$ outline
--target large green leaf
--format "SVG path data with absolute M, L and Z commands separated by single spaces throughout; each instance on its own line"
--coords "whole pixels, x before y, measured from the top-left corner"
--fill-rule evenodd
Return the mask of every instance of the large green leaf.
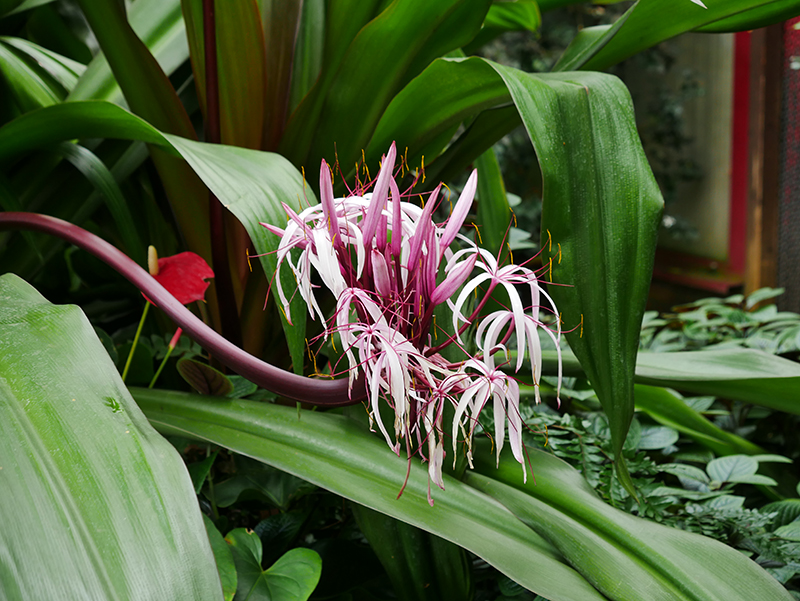
M 704 417 L 667 389 L 659 387 L 636 384 L 635 389 L 636 408 L 644 412 L 661 424 L 673 428 L 686 435 L 710 449 L 717 455 L 748 454 L 754 455 L 766 453 L 764 449 L 730 432 L 723 430 Z
M 225 539 L 229 544 L 237 570 L 238 584 L 235 599 L 245 601 L 306 601 L 317 585 L 321 574 L 321 560 L 318 554 L 311 549 L 301 548 L 292 549 L 281 557 L 267 570 L 262 570 L 262 543 L 257 533 L 241 528 L 237 528 L 226 535 Z
M 442 151 L 460 124 L 484 110 L 511 102 L 511 97 L 503 81 L 491 67 L 491 63 L 478 58 L 462 59 L 441 59 L 433 61 L 430 66 L 398 93 L 387 108 L 376 128 L 367 149 L 367 159 L 370 164 L 374 163 L 393 141 L 402 149 L 408 148 L 408 161 L 411 166 L 419 165 L 423 156 L 430 162 Z M 478 155 L 492 145 L 485 142 Z
M 182 393 L 140 389 L 132 389 L 137 401 L 153 424 L 161 431 L 212 442 L 267 463 L 371 508 L 436 534 L 477 554 L 513 579 L 553 601 L 590 601 L 604 599 L 570 567 L 563 563 L 551 545 L 488 497 L 448 476 L 444 476 L 446 491 L 434 491 L 435 505 L 431 508 L 425 500 L 428 488 L 427 469 L 415 461 L 411 461 L 409 478 L 402 496 L 396 499 L 406 475 L 407 461 L 392 454 L 383 441 L 370 434 L 363 425 L 343 416 L 303 411 L 300 415 L 292 408 L 240 400 L 226 401 Z
M 567 339 L 588 376 L 609 419 L 614 450 L 619 457 L 634 410 L 633 381 L 641 322 L 649 289 L 657 231 L 664 203 L 639 141 L 633 117 L 633 108 L 626 87 L 616 78 L 593 73 L 544 76 L 538 79 L 497 65 L 508 84 L 536 150 L 543 179 L 542 245 L 547 247 L 552 263 L 552 278 L 561 285 L 548 288 L 568 329 Z M 624 464 L 618 462 L 625 483 Z
M 760 405 L 800 415 L 800 364 L 756 349 L 731 349 L 673 353 L 640 353 L 636 371 L 637 383 L 666 386 L 698 394 L 708 394 Z
M 258 6 L 255 0 L 226 3 L 223 10 L 215 10 L 216 38 L 216 50 L 218 74 L 219 113 L 222 144 L 258 149 L 262 147 L 262 125 L 265 119 L 265 91 L 266 79 L 264 37 Z M 183 0 L 182 7 L 185 20 L 197 95 L 203 114 L 206 115 L 206 86 L 205 49 L 203 29 L 203 0 Z
M 340 66 L 350 45 L 363 26 L 373 19 L 380 3 L 379 0 L 331 0 L 326 7 L 326 21 L 324 31 L 324 45 L 320 70 L 316 82 L 296 109 L 292 113 L 287 124 L 287 133 L 280 146 L 280 152 L 298 166 L 305 163 L 314 127 L 318 121 L 329 91 L 335 80 Z
M 771 575 L 738 551 L 715 540 L 632 516 L 608 505 L 598 497 L 578 471 L 559 459 L 545 452 L 529 450 L 534 477 L 524 486 L 519 480 L 519 467 L 508 454 L 501 461 L 499 469 L 490 461 L 479 460 L 481 473 L 468 472 L 465 482 L 499 501 L 524 523 L 547 539 L 597 588 L 610 599 L 689 601 L 769 601 L 788 600 L 793 598 Z
M 538 4 L 535 0 L 512 0 L 508 1 L 494 2 L 486 15 L 482 28 L 476 36 L 464 49 L 467 54 L 471 54 L 475 50 L 504 33 L 510 31 L 526 31 L 536 32 L 541 25 L 541 16 Z
M 785 21 L 800 14 L 800 2 L 796 0 L 781 0 L 762 6 L 758 7 L 712 23 L 697 29 L 697 31 L 712 33 L 746 31 Z
M 77 307 L 51 305 L 25 282 L 12 275 L 0 276 L 0 521 L 0 547 L 4 551 L 0 569 L 0 597 L 7 599 L 184 599 L 188 601 L 223 598 L 214 562 L 188 473 L 176 451 L 150 427 L 118 376 L 117 371 L 88 321 Z
M 287 219 L 280 202 L 296 207 L 298 202 L 317 203 L 313 193 L 304 187 L 302 176 L 280 155 L 221 145 L 212 145 L 161 133 L 146 122 L 113 104 L 97 101 L 60 104 L 27 114 L 0 128 L 0 162 L 18 156 L 22 152 L 58 141 L 84 137 L 117 138 L 142 141 L 159 146 L 183 158 L 217 197 L 244 225 L 255 245 L 265 272 L 270 276 L 274 273 L 277 260 L 273 251 L 277 249 L 279 239 L 265 230 L 258 222 L 284 225 Z M 295 321 L 293 325 L 284 320 L 284 328 L 294 364 L 302 366 L 305 347 L 305 305 L 298 295 L 293 302 L 292 311 Z M 281 271 L 286 291 L 295 285 L 294 279 L 287 269 Z
M 663 353 L 639 352 L 637 359 L 635 382 L 652 386 L 673 388 L 692 393 L 713 395 L 733 400 L 743 401 L 792 413 L 800 413 L 800 365 L 792 361 L 754 349 L 740 348 L 717 350 L 674 352 Z M 565 351 L 561 354 L 563 370 L 566 375 L 585 375 L 577 358 L 571 352 Z M 556 374 L 558 356 L 555 351 L 543 351 L 544 373 Z
M 591 39 L 591 49 L 587 47 L 585 35 L 576 38 L 576 45 L 568 47 L 554 70 L 571 70 L 575 69 L 602 70 L 656 44 L 685 32 L 705 27 L 714 32 L 716 24 L 720 30 L 734 30 L 760 26 L 771 22 L 775 22 L 800 13 L 800 1 L 788 2 L 784 0 L 713 0 L 706 2 L 707 10 L 688 0 L 639 0 L 624 16 L 625 21 L 622 27 L 609 26 Z
M 127 14 L 131 28 L 147 47 L 166 74 L 170 75 L 189 58 L 186 30 L 181 13 L 180 0 L 139 0 L 132 4 Z M 124 103 L 123 94 L 105 56 L 100 52 L 90 63 L 70 95 L 68 100 L 106 100 L 118 103 Z
M 10 92 L 14 102 L 22 112 L 54 104 L 63 99 L 65 91 L 47 72 L 38 65 L 20 56 L 18 51 L 4 41 L 0 41 L 0 72 Z
M 280 151 L 296 164 L 304 164 L 308 160 L 326 157 L 333 163 L 334 145 L 339 161 L 348 169 L 359 158 L 383 112 L 396 93 L 434 59 L 470 41 L 479 29 L 491 2 L 484 0 L 469 2 L 465 0 L 410 0 L 406 2 L 393 2 L 379 15 L 361 29 L 350 44 L 335 75 L 324 77 L 322 81 L 330 81 L 328 88 L 314 89 L 300 106 L 288 125 Z M 318 108 L 318 118 L 310 113 L 312 105 Z
M 44 70 L 48 73 L 67 91 L 71 91 L 86 68 L 84 65 L 22 38 L 2 37 L 0 41 L 32 59 Z

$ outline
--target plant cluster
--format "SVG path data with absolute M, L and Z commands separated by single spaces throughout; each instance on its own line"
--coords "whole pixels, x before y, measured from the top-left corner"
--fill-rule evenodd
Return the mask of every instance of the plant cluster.
M 796 490 L 774 458 L 789 453 L 761 448 L 763 434 L 740 402 L 797 414 L 798 366 L 787 359 L 742 346 L 691 352 L 638 352 L 663 199 L 638 137 L 630 95 L 605 69 L 680 32 L 747 29 L 800 14 L 800 2 L 641 0 L 612 22 L 580 31 L 547 73 L 532 73 L 473 54 L 504 31 L 539 30 L 542 14 L 573 3 L 566 0 L 325 0 L 236 2 L 159 0 L 58 2 L 11 0 L 0 4 L 0 94 L 0 257 L 0 596 L 9 599 L 91 598 L 203 600 L 406 599 L 636 599 L 648 597 L 763 601 L 790 598 L 786 589 L 752 559 L 714 539 L 663 525 L 670 522 L 719 537 L 726 530 L 702 511 L 757 509 L 762 487 L 780 504 L 781 526 L 756 520 L 733 539 L 793 583 L 791 498 Z M 542 181 L 541 248 L 536 271 L 513 255 L 530 233 L 512 229 L 514 217 L 492 144 L 521 124 L 535 153 Z M 543 394 L 556 406 L 562 368 L 570 376 L 560 417 L 531 411 Z M 719 397 L 716 423 L 671 390 Z M 522 418 L 554 435 L 523 447 Z M 194 276 L 167 277 L 170 266 L 186 265 L 177 252 L 193 252 Z M 681 436 L 708 447 L 716 457 L 691 460 Z M 783 541 L 777 550 L 756 535 L 761 527 Z M 442 487 L 431 506 L 430 481 Z

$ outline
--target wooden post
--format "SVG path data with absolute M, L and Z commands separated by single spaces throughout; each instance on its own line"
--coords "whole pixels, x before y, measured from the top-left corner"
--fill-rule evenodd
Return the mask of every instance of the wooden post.
M 748 192 L 747 247 L 745 278 L 745 289 L 748 293 L 765 286 L 775 286 L 777 282 L 779 189 L 781 129 L 781 83 L 783 60 L 783 27 L 781 23 L 753 31 L 751 39 L 751 71 Z

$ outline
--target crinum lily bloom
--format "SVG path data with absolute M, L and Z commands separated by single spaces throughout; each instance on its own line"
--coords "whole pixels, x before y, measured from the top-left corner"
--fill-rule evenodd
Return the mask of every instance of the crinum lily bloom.
M 287 263 L 298 283 L 297 291 L 305 301 L 312 319 L 319 317 L 325 325 L 324 337 L 338 333 L 349 368 L 351 388 L 357 374 L 365 377 L 371 427 L 375 423 L 391 449 L 399 454 L 402 441 L 410 454 L 413 446 L 429 464 L 429 480 L 443 488 L 442 468 L 445 455 L 443 411 L 448 402 L 456 409 L 451 431 L 454 457 L 459 433 L 466 442 L 468 461 L 472 464 L 472 438 L 481 411 L 491 399 L 494 409 L 497 454 L 503 448 L 507 422 L 511 451 L 525 473 L 518 382 L 502 368 L 521 370 L 526 355 L 530 361 L 537 402 L 542 363 L 538 329 L 543 329 L 558 346 L 561 334 L 557 319 L 554 332 L 540 320 L 540 299 L 545 299 L 552 314 L 558 315 L 552 300 L 539 286 L 536 273 L 523 265 L 500 265 L 496 257 L 459 232 L 473 203 L 478 175 L 473 171 L 446 222 L 433 222 L 442 186 L 430 193 L 422 208 L 404 199 L 394 178 L 396 151 L 394 143 L 383 159 L 378 177 L 371 184 L 360 184 L 348 197 L 334 198 L 331 170 L 323 159 L 320 174 L 321 203 L 297 213 L 284 204 L 289 220 L 285 229 L 262 223 L 281 238 L 277 252 L 278 267 Z M 477 354 L 459 362 L 447 361 L 439 352 L 454 343 L 464 350 L 462 336 L 471 324 L 476 324 Z M 337 300 L 335 314 L 328 320 L 317 302 L 313 271 Z M 510 308 L 480 317 L 491 292 L 500 285 L 510 299 Z M 446 302 L 453 312 L 453 331 L 449 336 L 435 323 L 434 308 Z M 393 428 L 383 423 L 379 411 L 381 403 L 387 403 L 395 413 Z M 277 277 L 278 294 L 288 320 L 292 318 L 286 293 Z M 518 349 L 516 364 L 509 364 L 507 343 L 514 334 Z M 517 287 L 528 287 L 533 304 L 525 306 Z M 467 310 L 471 298 L 479 299 Z

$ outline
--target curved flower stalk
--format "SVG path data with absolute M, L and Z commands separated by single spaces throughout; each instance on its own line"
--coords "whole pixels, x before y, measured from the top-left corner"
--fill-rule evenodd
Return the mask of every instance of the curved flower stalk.
M 515 371 L 520 371 L 527 353 L 537 396 L 542 364 L 538 330 L 543 329 L 559 347 L 560 325 L 553 332 L 540 320 L 541 298 L 547 302 L 546 309 L 557 315 L 553 301 L 540 287 L 536 273 L 523 265 L 500 265 L 496 258 L 459 233 L 474 200 L 478 173 L 473 172 L 446 222 L 437 225 L 432 218 L 439 199 L 440 186 L 429 195 L 422 208 L 406 200 L 411 191 L 401 194 L 393 174 L 397 157 L 394 143 L 384 157 L 379 175 L 372 184 L 360 184 L 345 198 L 334 199 L 331 170 L 323 159 L 320 174 L 321 203 L 298 213 L 284 205 L 289 220 L 285 229 L 262 223 L 281 238 L 277 254 L 279 270 L 284 263 L 291 269 L 312 319 L 318 318 L 326 325 L 323 338 L 337 333 L 344 347 L 351 385 L 358 375 L 365 375 L 370 423 L 376 424 L 391 449 L 399 454 L 403 441 L 410 454 L 412 446 L 429 462 L 429 479 L 443 488 L 442 467 L 445 454 L 443 411 L 448 402 L 456 409 L 451 431 L 454 456 L 459 436 L 467 443 L 467 458 L 472 465 L 472 439 L 479 415 L 490 399 L 494 405 L 497 457 L 504 445 L 506 422 L 513 454 L 525 472 L 518 382 L 501 368 L 508 366 L 507 344 L 514 334 L 518 351 Z M 464 348 L 462 334 L 476 321 L 477 354 L 457 363 L 446 360 L 439 352 L 452 343 Z M 335 314 L 328 319 L 321 310 L 312 278 L 314 271 L 337 300 Z M 480 318 L 481 311 L 495 287 L 502 286 L 510 299 L 510 307 Z M 434 319 L 434 307 L 446 302 L 453 311 L 453 335 L 439 331 Z M 380 402 L 386 402 L 394 411 L 393 428 L 387 428 L 380 417 Z M 287 318 L 291 320 L 289 301 L 277 277 L 276 284 Z M 526 307 L 517 288 L 527 286 L 533 303 Z M 471 297 L 479 299 L 468 309 Z M 451 248 L 458 241 L 460 249 Z M 460 291 L 455 302 L 450 299 Z
M 300 401 L 320 406 L 330 407 L 351 405 L 360 401 L 364 394 L 363 387 L 351 382 L 348 390 L 347 382 L 342 380 L 322 380 L 302 377 L 264 362 L 233 344 L 204 323 L 192 313 L 151 275 L 126 255 L 107 242 L 74 224 L 46 215 L 23 212 L 0 212 L 0 230 L 11 229 L 34 230 L 54 235 L 79 247 L 95 256 L 124 276 L 184 330 L 187 335 L 210 352 L 219 361 L 253 382 L 273 392 Z

